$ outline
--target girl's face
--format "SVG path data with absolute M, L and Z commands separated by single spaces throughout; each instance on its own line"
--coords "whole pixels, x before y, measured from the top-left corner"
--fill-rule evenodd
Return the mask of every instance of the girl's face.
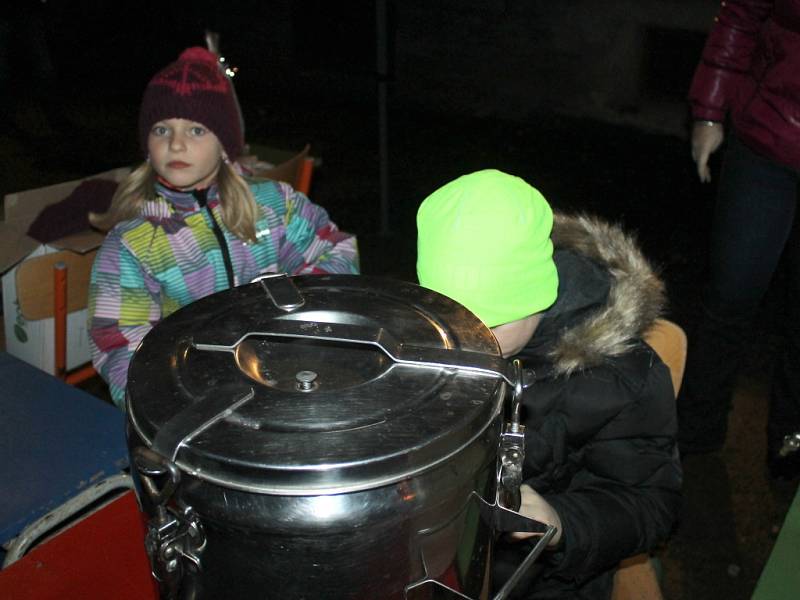
M 155 171 L 172 186 L 177 189 L 186 190 L 206 187 L 215 180 L 224 156 L 223 148 L 216 135 L 200 123 L 183 119 L 173 118 L 156 122 L 151 128 L 148 139 L 148 149 L 150 162 Z

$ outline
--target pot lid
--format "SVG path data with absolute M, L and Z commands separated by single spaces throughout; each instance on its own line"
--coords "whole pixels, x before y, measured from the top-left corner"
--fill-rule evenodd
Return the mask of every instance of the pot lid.
M 196 477 L 228 487 L 261 493 L 299 495 L 354 491 L 386 485 L 411 476 L 449 458 L 497 423 L 510 370 L 488 328 L 464 307 L 435 292 L 407 282 L 350 275 L 273 276 L 201 299 L 163 319 L 143 340 L 131 361 L 127 389 L 128 414 L 133 431 L 150 447 Z

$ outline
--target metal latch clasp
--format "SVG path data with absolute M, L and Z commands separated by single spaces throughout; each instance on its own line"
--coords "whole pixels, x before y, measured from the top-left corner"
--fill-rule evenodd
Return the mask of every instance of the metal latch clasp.
M 164 515 L 150 520 L 148 524 L 148 530 L 145 540 L 145 547 L 151 560 L 152 574 L 158 581 L 166 582 L 171 578 L 180 579 L 182 575 L 182 568 L 181 559 L 191 563 L 191 567 L 197 571 L 201 570 L 200 556 L 206 545 L 206 537 L 199 519 L 190 506 L 182 511 L 178 511 L 168 506 Z
M 201 570 L 201 555 L 206 546 L 206 537 L 200 519 L 190 506 L 181 507 L 169 503 L 180 481 L 180 472 L 174 463 L 149 448 L 138 447 L 133 450 L 133 462 L 140 476 L 143 487 L 149 501 L 153 507 L 155 514 L 148 522 L 145 547 L 151 563 L 151 571 L 153 576 L 162 586 L 167 598 L 176 597 L 186 567 L 196 572 Z M 158 487 L 156 479 L 164 479 L 162 487 Z
M 509 421 L 506 422 L 501 436 L 499 450 L 498 489 L 498 500 L 504 507 L 514 511 L 519 510 L 521 503 L 521 495 L 520 488 L 522 481 L 522 470 L 525 453 L 525 427 L 521 422 L 522 395 L 524 390 L 521 360 L 516 359 L 512 362 L 514 387 L 512 395 Z

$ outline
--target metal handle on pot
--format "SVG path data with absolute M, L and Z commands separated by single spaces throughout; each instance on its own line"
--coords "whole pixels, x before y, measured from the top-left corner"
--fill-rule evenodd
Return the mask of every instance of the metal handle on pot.
M 508 361 L 497 355 L 454 349 L 432 348 L 401 343 L 384 328 L 340 323 L 296 320 L 292 319 L 277 319 L 270 322 L 268 331 L 252 331 L 244 332 L 226 329 L 222 325 L 216 331 L 202 331 L 192 339 L 192 343 L 195 348 L 202 351 L 234 352 L 237 346 L 247 338 L 260 336 L 359 344 L 375 346 L 383 352 L 395 363 L 418 368 L 449 368 L 500 378 L 513 387 L 516 383 Z
M 413 367 L 432 368 L 452 368 L 487 375 L 500 377 L 513 387 L 515 383 L 513 375 L 509 373 L 509 363 L 499 356 L 480 352 L 473 352 L 450 348 L 444 349 L 410 345 L 398 342 L 384 327 L 356 325 L 345 323 L 297 320 L 277 318 L 269 321 L 269 331 L 243 331 L 240 324 L 218 323 L 216 328 L 207 329 L 193 338 L 192 343 L 196 350 L 234 352 L 237 346 L 248 337 L 258 336 L 373 345 L 385 353 L 393 362 Z M 305 299 L 295 285 L 292 278 L 285 273 L 260 275 L 250 282 L 260 284 L 269 300 L 280 310 L 290 313 L 305 304 Z
M 506 600 L 524 576 L 533 565 L 534 562 L 547 546 L 558 529 L 554 526 L 548 525 L 546 531 L 516 570 L 494 597 L 493 600 Z
M 512 363 L 512 391 L 510 417 L 501 436 L 497 473 L 496 496 L 494 503 L 490 504 L 475 492 L 472 497 L 478 500 L 482 517 L 491 524 L 494 531 L 499 533 L 518 532 L 540 533 L 541 537 L 511 576 L 491 600 L 506 600 L 520 582 L 549 543 L 557 531 L 556 527 L 526 517 L 518 512 L 521 502 L 522 467 L 525 453 L 524 440 L 525 427 L 521 421 L 521 409 L 524 384 L 521 360 L 515 359 Z M 406 591 L 406 600 L 414 600 L 418 597 L 426 597 L 425 592 L 432 592 L 439 600 L 473 600 L 437 580 L 426 579 L 409 587 Z
M 546 548 L 556 531 L 554 526 L 548 525 L 538 542 L 499 591 L 493 596 L 492 600 L 507 600 L 512 592 L 516 587 L 541 553 Z M 417 600 L 417 598 L 428 598 L 432 596 L 438 600 L 474 600 L 439 581 L 432 579 L 426 579 L 408 587 L 405 591 L 405 600 Z M 518 515 L 522 519 L 527 519 L 521 515 Z M 536 524 L 538 522 L 528 519 Z
M 149 498 L 156 507 L 163 507 L 170 499 L 180 482 L 180 472 L 175 464 L 149 448 L 141 446 L 133 450 L 133 462 L 139 474 L 143 486 Z M 167 477 L 163 486 L 160 490 L 154 480 L 155 477 Z

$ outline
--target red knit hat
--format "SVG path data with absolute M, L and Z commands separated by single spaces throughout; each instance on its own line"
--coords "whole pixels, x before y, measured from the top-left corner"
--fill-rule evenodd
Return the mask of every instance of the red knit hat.
M 230 81 L 219 69 L 217 55 L 201 47 L 191 47 L 182 52 L 177 61 L 167 66 L 153 77 L 145 90 L 139 117 L 140 143 L 146 154 L 149 133 L 154 123 L 168 118 L 180 118 L 201 123 L 213 132 L 219 139 L 230 161 L 237 159 L 243 151 L 244 143 L 238 104 Z

